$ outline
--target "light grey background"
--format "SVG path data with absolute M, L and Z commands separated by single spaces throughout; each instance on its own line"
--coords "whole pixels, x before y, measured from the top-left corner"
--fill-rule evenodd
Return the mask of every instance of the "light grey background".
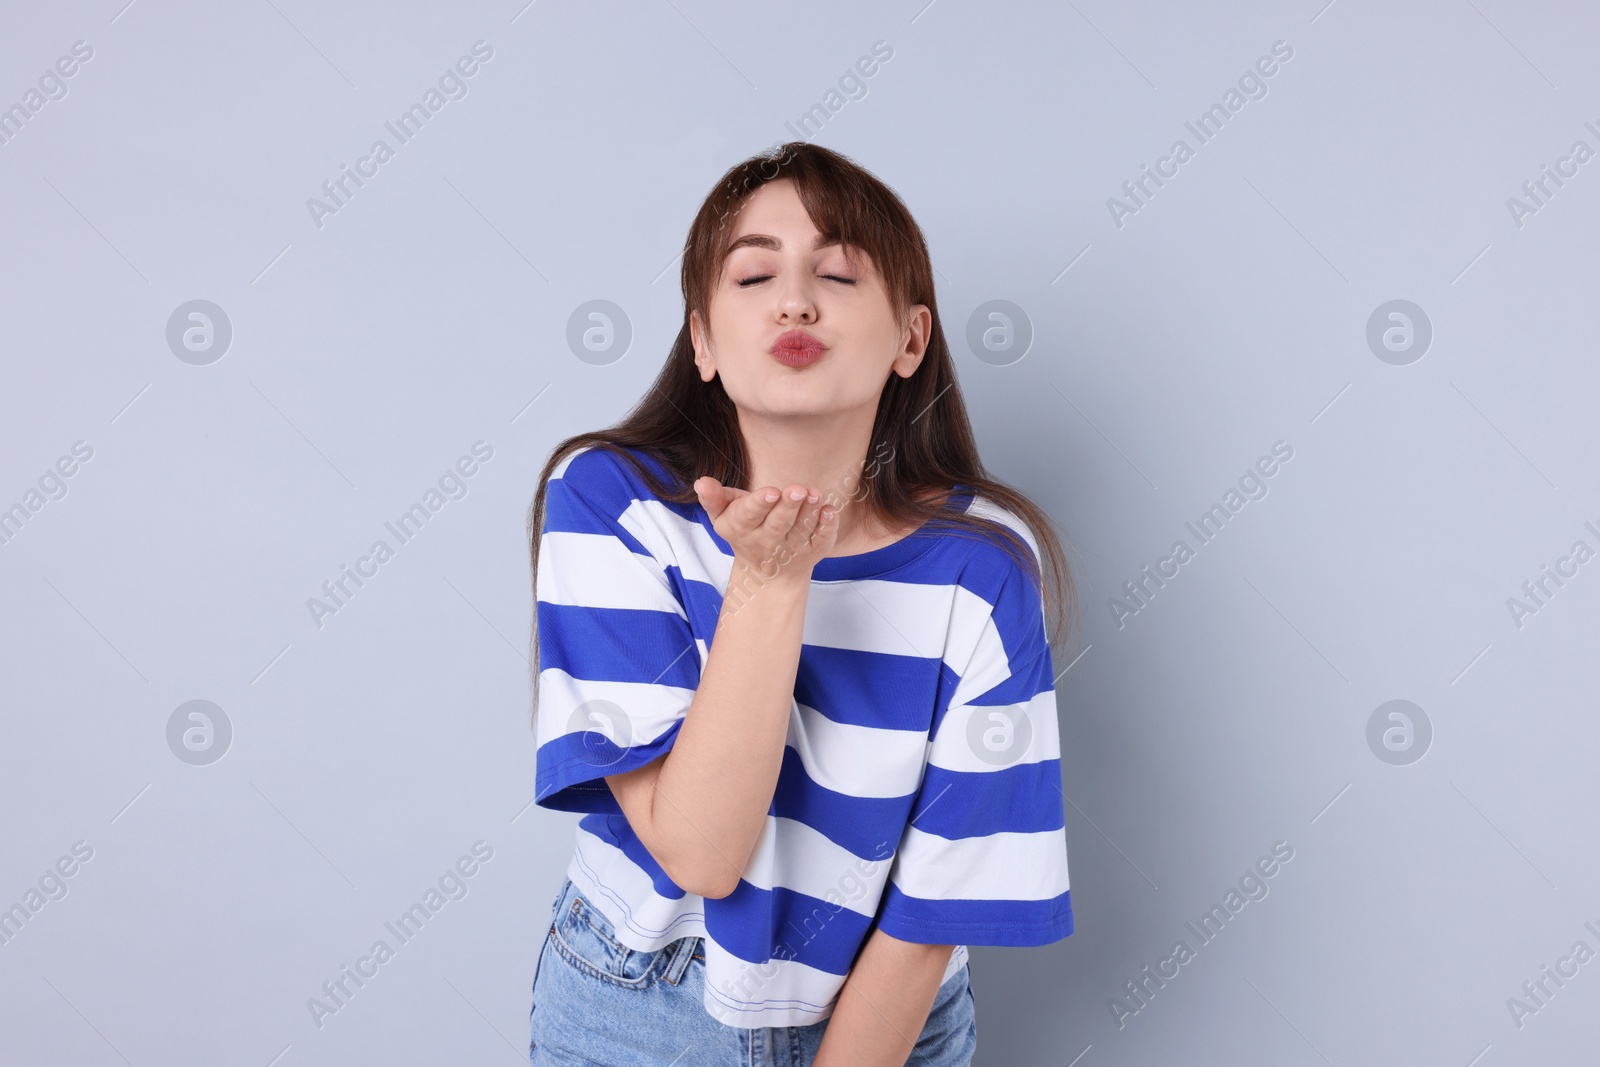
M 1505 1064 L 1587 1062 L 1600 1036 L 1600 960 L 1518 1020 L 1506 1003 L 1581 940 L 1600 952 L 1596 795 L 1600 563 L 1590 561 L 1519 626 L 1506 602 L 1600 524 L 1594 409 L 1599 161 L 1590 161 L 1520 227 L 1506 201 L 1600 127 L 1596 9 L 1574 2 L 1111 4 L 573 2 L 409 4 L 109 2 L 7 6 L 0 42 L 0 106 L 17 102 L 80 39 L 94 53 L 0 150 L 0 507 L 16 505 L 79 440 L 94 453 L 0 550 L 4 610 L 1 907 L 17 902 L 80 840 L 94 852 L 0 951 L 0 1061 L 86 1064 L 512 1063 L 526 1055 L 529 980 L 578 817 L 529 809 L 534 767 L 525 648 L 531 609 L 523 519 L 541 465 L 558 439 L 620 418 L 653 378 L 681 320 L 677 257 L 693 211 L 726 166 L 781 139 L 880 40 L 894 54 L 809 136 L 854 157 L 901 193 L 930 238 L 944 319 L 987 465 L 1047 508 L 1070 537 L 1086 615 L 1082 640 L 1056 651 L 1076 934 L 1048 949 L 973 949 L 981 1064 Z M 1145 607 L 1119 627 L 1108 603 L 1279 440 L 1294 456 Z M 306 1005 L 479 840 L 494 850 L 466 887 L 320 1028 Z M 480 39 L 494 56 L 320 228 L 306 205 Z M 1136 1014 L 1118 1019 L 1109 1003 L 1280 840 L 1295 857 Z M 320 628 L 307 605 L 480 440 L 494 455 Z M 1396 698 L 1423 708 L 1434 734 L 1421 761 L 1393 766 L 1367 747 L 1368 717 Z M 1422 359 L 1394 366 L 1367 346 L 1368 317 L 1395 298 L 1423 308 L 1434 337 Z M 168 718 L 188 700 L 214 701 L 233 728 L 224 758 L 195 766 L 168 748 Z M 168 317 L 196 298 L 223 308 L 234 334 L 222 359 L 195 366 L 167 345 Z M 967 347 L 968 319 L 992 299 L 1020 307 L 1033 336 L 1025 357 L 999 366 Z M 568 348 L 568 318 L 588 300 L 614 301 L 633 331 L 627 352 L 598 365 Z M 1280 40 L 1294 53 L 1207 145 L 1185 130 Z M 1106 203 L 1181 137 L 1196 154 L 1119 228 Z

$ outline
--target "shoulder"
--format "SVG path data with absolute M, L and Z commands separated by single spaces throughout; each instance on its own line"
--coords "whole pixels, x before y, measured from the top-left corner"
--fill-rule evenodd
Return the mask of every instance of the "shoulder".
M 635 463 L 647 465 L 659 470 L 659 463 L 639 450 L 623 446 L 615 446 L 634 461 L 609 448 L 587 444 L 567 455 L 552 469 L 549 482 L 552 490 L 559 484 L 561 493 L 569 493 L 612 519 L 620 517 L 634 501 L 655 499 Z
M 999 624 L 1003 619 L 1008 627 L 1031 626 L 1035 619 L 1042 618 L 1043 600 L 1036 578 L 1022 558 L 1015 554 L 1014 547 L 1001 532 L 986 528 L 983 532 L 962 530 L 958 584 L 979 601 L 987 614 Z M 965 510 L 968 516 L 988 520 L 1020 539 L 1032 554 L 1037 575 L 1043 577 L 1043 565 L 1037 535 L 1020 515 L 980 492 L 973 495 Z
M 1040 555 L 1037 537 L 1021 516 L 981 492 L 973 493 L 966 514 L 995 521 L 1008 528 L 1022 538 L 1037 559 Z M 1009 556 L 999 545 L 994 545 L 995 550 Z
M 660 458 L 640 449 L 625 446 L 605 447 L 587 444 L 566 456 L 552 469 L 547 490 L 547 528 L 612 535 L 624 542 L 634 554 L 649 556 L 663 566 L 677 566 L 685 524 L 685 506 L 663 499 L 654 492 L 641 468 L 669 487 L 680 480 Z

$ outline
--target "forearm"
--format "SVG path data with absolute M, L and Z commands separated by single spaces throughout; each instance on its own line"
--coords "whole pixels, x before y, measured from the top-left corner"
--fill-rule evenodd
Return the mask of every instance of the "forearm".
M 814 1067 L 903 1067 L 926 1023 L 954 945 L 927 945 L 901 941 L 874 928 L 846 979 L 824 1033 Z
M 695 697 L 657 778 L 651 816 L 654 835 L 680 872 L 694 872 L 689 880 L 719 896 L 734 889 L 765 825 L 781 766 L 793 700 L 809 583 L 782 577 L 765 581 L 749 595 L 726 596 Z M 752 587 L 756 576 L 737 560 L 729 578 L 730 595 Z

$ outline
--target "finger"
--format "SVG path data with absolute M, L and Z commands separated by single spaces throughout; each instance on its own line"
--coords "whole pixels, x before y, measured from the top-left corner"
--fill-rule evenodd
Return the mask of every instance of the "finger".
M 822 495 L 818 489 L 812 487 L 807 490 L 807 498 L 799 503 L 798 512 L 794 528 L 803 535 L 808 536 L 814 532 L 817 526 L 820 510 L 824 503 Z
M 703 507 L 714 522 L 730 502 L 725 489 L 718 480 L 710 476 L 703 476 L 693 482 L 693 487 Z
M 814 524 L 809 532 L 814 545 L 822 529 L 822 512 L 827 512 L 827 517 L 834 527 L 835 535 L 838 530 L 838 516 L 845 506 L 846 499 L 836 490 L 827 490 L 826 493 L 819 493 L 819 500 L 814 507 Z
M 772 508 L 781 498 L 781 491 L 775 486 L 764 486 L 748 493 L 737 501 L 734 510 L 735 523 L 742 532 L 749 532 L 762 527 L 769 515 Z
M 831 501 L 825 501 L 819 506 L 817 529 L 812 533 L 811 544 L 823 551 L 831 550 L 837 542 L 839 525 L 837 504 Z
M 725 485 L 722 489 L 723 510 L 718 518 L 738 524 L 742 521 L 739 517 L 743 512 L 743 508 L 739 506 L 744 499 L 751 495 L 748 491 Z
M 731 485 L 725 485 L 713 476 L 702 476 L 692 484 L 698 494 L 703 496 L 709 493 L 720 493 L 722 503 L 728 504 L 748 494 L 747 490 Z
M 783 490 L 778 501 L 773 504 L 763 524 L 772 533 L 780 537 L 785 537 L 795 525 L 796 516 L 809 491 L 805 486 L 793 484 Z

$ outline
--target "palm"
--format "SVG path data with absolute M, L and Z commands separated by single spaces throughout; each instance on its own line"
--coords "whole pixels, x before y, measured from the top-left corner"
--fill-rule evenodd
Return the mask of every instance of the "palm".
M 792 564 L 808 573 L 817 559 L 830 550 L 837 536 L 836 505 L 824 504 L 820 490 L 795 483 L 787 487 L 759 486 L 754 492 L 724 485 L 711 475 L 697 479 L 693 486 L 718 535 L 732 547 L 735 560 L 754 561 L 764 569 L 774 558 L 783 564 Z

